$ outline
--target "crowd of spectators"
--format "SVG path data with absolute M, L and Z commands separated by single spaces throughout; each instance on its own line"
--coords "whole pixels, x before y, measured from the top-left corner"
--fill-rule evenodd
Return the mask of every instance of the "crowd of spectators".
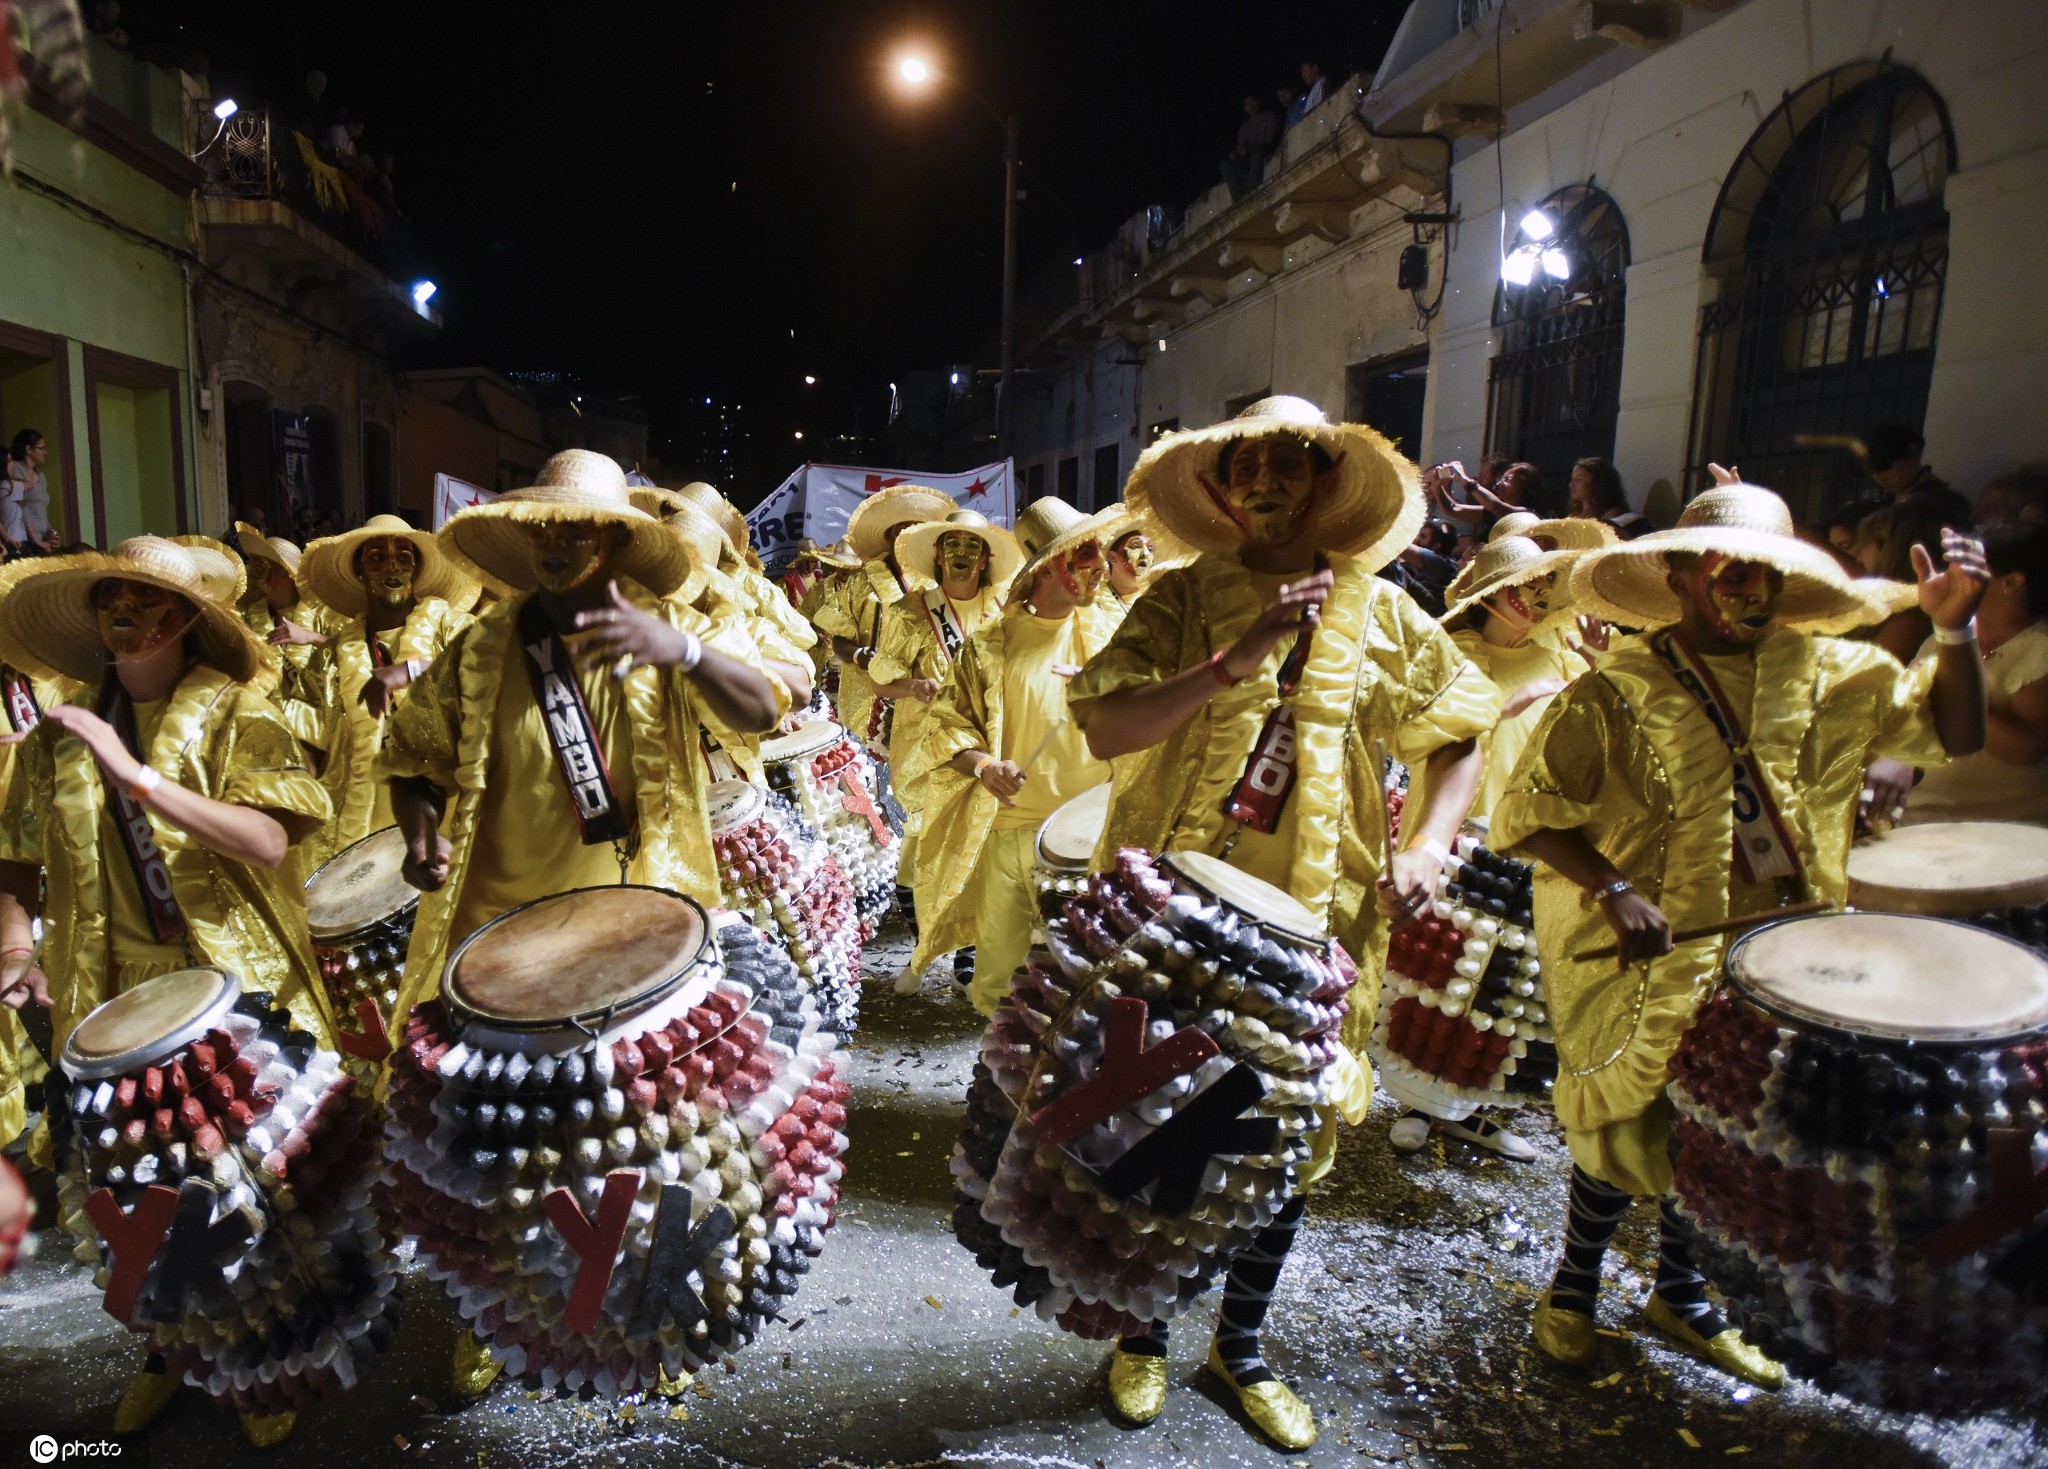
M 1234 149 L 1221 162 L 1222 177 L 1235 202 L 1255 190 L 1263 179 L 1268 162 L 1278 152 L 1285 133 L 1329 97 L 1330 83 L 1319 62 L 1311 60 L 1299 64 L 1300 84 L 1283 84 L 1273 92 L 1271 102 L 1259 92 L 1248 93 L 1242 101 L 1243 119 L 1238 126 Z

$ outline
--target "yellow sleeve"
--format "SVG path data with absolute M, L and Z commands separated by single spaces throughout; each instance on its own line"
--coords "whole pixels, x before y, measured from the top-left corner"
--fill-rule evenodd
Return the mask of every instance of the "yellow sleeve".
M 819 631 L 828 637 L 841 638 L 858 642 L 862 636 L 858 621 L 856 595 L 862 603 L 873 593 L 864 571 L 855 571 L 820 604 L 813 620 Z
M 1398 713 L 1392 753 L 1405 764 L 1417 765 L 1442 746 L 1487 734 L 1499 720 L 1501 701 L 1499 690 L 1438 623 L 1427 617 L 1409 596 L 1395 592 L 1385 599 L 1395 631 L 1395 652 L 1385 650 L 1376 639 L 1372 650 L 1386 677 L 1397 682 L 1401 692 L 1396 701 Z
M 238 697 L 225 729 L 214 772 L 218 799 L 231 804 L 305 819 L 286 826 L 296 840 L 309 835 L 334 817 L 330 794 L 309 770 L 304 752 L 281 711 L 251 689 Z
M 418 637 L 402 637 L 397 656 L 401 661 L 419 658 L 431 663 L 459 634 L 476 621 L 472 614 L 461 611 L 442 599 L 430 599 L 430 614 Z
M 456 636 L 426 672 L 406 685 L 386 717 L 384 738 L 372 772 L 377 780 L 422 776 L 444 791 L 454 790 L 459 760 L 462 706 L 460 676 L 463 650 L 473 631 L 466 629 Z
M 1926 656 L 1904 667 L 1888 652 L 1874 643 L 1831 638 L 1818 641 L 1831 674 L 1821 699 L 1829 714 L 1851 722 L 1853 727 L 1867 733 L 1869 756 L 1890 758 L 1921 767 L 1938 766 L 1949 760 L 1935 722 L 1931 694 L 1937 659 Z
M 1001 667 L 999 656 L 990 667 L 989 638 L 1000 635 L 1000 620 L 981 630 L 965 646 L 940 691 L 928 707 L 921 751 L 927 769 L 935 769 L 967 750 L 995 751 L 989 727 L 985 680 Z
M 786 661 L 801 663 L 807 660 L 808 653 L 818 640 L 816 631 L 791 603 L 780 587 L 756 570 L 747 570 L 742 580 L 752 597 L 756 614 L 765 622 L 775 626 L 783 640 L 797 650 L 800 656 Z
M 1598 813 L 1610 760 L 1621 751 L 1616 722 L 1626 712 L 1617 708 L 1611 686 L 1597 675 L 1588 675 L 1557 696 L 1532 735 L 1502 797 L 1496 803 L 1490 818 L 1489 847 L 1508 854 L 1529 836 L 1540 830 L 1574 830 L 1592 825 Z
M 4 807 L 0 812 L 0 859 L 37 867 L 43 866 L 43 826 L 45 813 L 52 809 L 54 785 L 54 741 L 61 733 L 58 727 L 46 722 L 38 725 L 16 749 Z
M 921 645 L 915 619 L 925 616 L 923 600 L 920 596 L 906 598 L 884 610 L 875 653 L 868 670 L 870 678 L 877 684 L 893 684 L 915 676 Z
M 1068 702 L 1076 724 L 1085 729 L 1097 698 L 1155 684 L 1182 672 L 1179 662 L 1188 620 L 1189 582 L 1183 571 L 1175 570 L 1163 574 L 1130 608 L 1108 643 L 1068 685 Z
M 761 674 L 775 692 L 778 721 L 789 712 L 793 702 L 788 686 L 766 665 L 765 658 L 801 665 L 807 661 L 802 654 L 786 655 L 759 642 L 760 623 L 742 608 L 715 596 L 712 604 L 721 611 L 713 616 L 668 598 L 648 608 L 682 631 L 696 633 L 707 646 Z M 735 738 L 755 739 L 759 736 L 740 736 L 726 727 L 694 693 L 685 674 L 671 669 L 663 672 L 675 695 L 691 710 L 695 721 L 707 725 L 723 743 Z M 688 737 L 695 739 L 693 723 Z

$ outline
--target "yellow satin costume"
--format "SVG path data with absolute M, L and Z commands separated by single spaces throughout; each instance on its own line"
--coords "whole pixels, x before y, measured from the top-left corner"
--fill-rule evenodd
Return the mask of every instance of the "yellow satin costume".
M 474 926 L 497 915 L 465 901 L 468 876 L 484 855 L 555 852 L 565 829 L 580 849 L 580 833 L 535 701 L 516 622 L 531 592 L 498 601 L 457 636 L 437 663 L 403 692 L 387 722 L 376 778 L 425 777 L 450 796 L 451 810 L 442 830 L 452 844 L 449 878 L 438 891 L 422 895 L 393 1025 L 402 1025 L 412 1006 L 437 995 L 446 956 Z M 608 689 L 597 688 L 609 673 L 577 670 L 603 745 L 619 753 L 609 766 L 613 789 L 636 813 L 636 825 L 625 880 L 676 890 L 711 906 L 720 900 L 696 736 L 707 712 L 682 673 L 642 667 Z M 494 870 L 493 903 L 509 907 L 574 887 L 574 876 L 522 857 Z M 715 633 L 708 617 L 671 599 L 659 600 L 635 588 L 635 603 L 683 630 L 708 638 Z M 616 852 L 608 843 L 577 851 L 577 871 L 620 881 Z
M 931 583 L 905 572 L 901 585 L 887 560 L 877 558 L 851 574 L 821 603 L 813 622 L 826 637 L 844 639 L 859 647 L 877 648 L 884 610 Z M 865 745 L 874 701 L 874 681 L 868 672 L 847 661 L 841 664 L 838 704 L 839 724 Z
M 802 668 L 810 664 L 810 646 L 817 641 L 815 632 L 804 626 L 810 641 L 801 645 L 790 639 L 780 618 L 759 614 L 754 597 L 745 583 L 722 571 L 705 572 L 700 568 L 674 597 L 706 619 L 709 626 L 699 631 L 707 646 L 743 662 L 776 662 Z M 766 785 L 760 753 L 762 734 L 732 730 L 708 708 L 699 706 L 704 721 L 697 738 L 696 759 L 704 780 L 740 779 L 756 785 Z
M 1451 633 L 1454 643 L 1498 688 L 1504 705 L 1528 685 L 1548 678 L 1568 685 L 1588 669 L 1586 661 L 1568 649 L 1562 631 L 1540 630 L 1521 645 L 1512 647 L 1488 643 L 1476 629 L 1461 627 Z M 1471 818 L 1486 820 L 1505 790 L 1526 746 L 1552 700 L 1541 698 L 1512 716 L 1505 715 L 1481 739 L 1484 763 L 1480 783 L 1470 813 Z M 1420 813 L 1427 801 L 1426 769 L 1418 765 L 1411 769 L 1407 808 Z
M 1511 854 L 1537 830 L 1577 830 L 1680 930 L 1778 905 L 1776 885 L 1744 885 L 1733 868 L 1733 763 L 1705 713 L 1640 636 L 1618 642 L 1595 669 L 1552 702 L 1492 816 L 1491 844 Z M 1572 881 L 1538 865 L 1534 912 L 1560 1066 L 1553 1099 L 1575 1161 L 1593 1176 L 1639 1196 L 1659 1196 L 1671 1187 L 1666 1063 L 1719 978 L 1725 938 L 1681 944 L 1669 956 L 1624 972 L 1612 960 L 1572 963 L 1569 954 L 1613 941 L 1602 911 Z M 1946 760 L 1928 705 L 1933 667 L 1908 671 L 1874 644 L 1814 636 L 1779 626 L 1756 645 L 1750 678 L 1731 660 L 1708 660 L 1749 730 L 1749 749 L 1794 839 L 1811 896 L 1839 903 L 1846 898 L 1846 858 L 1866 766 L 1879 755 L 1928 766 Z
M 931 585 L 885 610 L 870 674 L 875 683 L 890 684 L 912 679 L 933 679 L 943 684 L 950 676 L 954 663 L 932 621 L 950 600 L 940 588 Z M 927 771 L 921 750 L 931 705 L 913 698 L 898 699 L 890 733 L 891 790 L 906 814 L 902 863 L 914 869 L 918 819 L 922 805 Z M 968 640 L 1002 609 L 1000 589 L 985 586 L 975 597 L 949 603 Z
M 26 1125 L 26 1087 L 40 1080 L 48 1069 L 15 1009 L 0 1005 L 0 1147 L 18 1137 Z M 67 699 L 77 686 L 68 679 L 31 679 L 34 695 L 40 708 L 45 710 Z M 16 761 L 16 746 L 0 746 L 0 794 L 10 789 Z M 5 713 L 12 728 L 11 710 Z M 0 674 L 13 672 L 0 666 Z

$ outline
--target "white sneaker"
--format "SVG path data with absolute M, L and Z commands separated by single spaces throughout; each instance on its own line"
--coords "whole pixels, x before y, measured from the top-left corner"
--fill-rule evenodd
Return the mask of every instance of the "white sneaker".
M 1446 1122 L 1442 1124 L 1446 1133 L 1514 1161 L 1533 1161 L 1537 1156 L 1537 1151 L 1528 1141 L 1479 1115 L 1460 1122 Z
M 1433 1119 L 1419 1113 L 1408 1113 L 1396 1119 L 1389 1129 L 1389 1143 L 1396 1152 L 1407 1153 L 1418 1152 L 1427 1145 Z
M 892 985 L 893 992 L 898 996 L 907 997 L 916 995 L 922 989 L 922 972 L 908 961 L 894 979 Z

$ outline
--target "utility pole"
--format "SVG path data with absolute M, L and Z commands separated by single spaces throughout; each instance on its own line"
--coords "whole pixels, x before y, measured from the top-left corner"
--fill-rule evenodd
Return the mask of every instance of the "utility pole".
M 1018 198 L 1019 140 L 1019 117 L 1014 112 L 1008 115 L 1005 128 L 1005 186 L 1000 368 L 996 423 L 999 454 L 1007 454 L 1012 420 L 1010 403 L 1014 361 L 1014 320 L 1016 285 L 1016 219 Z

